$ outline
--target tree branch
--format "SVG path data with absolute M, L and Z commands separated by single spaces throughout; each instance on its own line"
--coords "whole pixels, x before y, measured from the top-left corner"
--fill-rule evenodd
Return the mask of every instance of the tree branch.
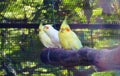
M 111 70 L 120 70 L 120 61 L 119 57 L 120 59 L 119 53 L 120 55 L 120 46 L 117 47 L 117 48 L 109 50 L 107 49 L 103 49 L 99 50 L 91 48 L 86 47 L 79 49 L 81 50 L 75 51 L 71 50 L 67 50 L 55 48 L 49 48 L 43 49 L 43 52 L 42 50 L 40 57 L 41 55 L 41 61 L 46 64 L 49 64 L 57 66 L 71 67 L 78 66 L 87 66 L 92 65 L 96 66 L 96 67 L 98 71 Z

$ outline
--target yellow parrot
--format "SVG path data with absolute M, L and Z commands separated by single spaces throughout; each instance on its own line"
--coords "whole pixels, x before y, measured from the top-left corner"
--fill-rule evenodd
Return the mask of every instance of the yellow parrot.
M 44 26 L 44 30 L 45 32 L 50 38 L 52 42 L 55 46 L 54 48 L 61 48 L 61 45 L 59 40 L 58 31 L 51 26 L 53 25 L 48 24 Z
M 54 48 L 55 46 L 52 42 L 48 35 L 45 33 L 43 29 L 45 27 L 41 24 L 43 23 L 40 23 L 39 28 L 39 37 L 41 42 L 45 47 L 50 48 Z
M 76 50 L 76 51 L 80 49 L 82 47 L 83 47 L 81 42 L 75 33 L 72 31 L 67 22 L 67 16 L 66 16 L 62 23 L 60 27 L 59 33 L 59 37 L 61 45 L 64 49 L 69 50 Z M 76 66 L 72 68 L 78 69 L 82 69 L 78 66 Z M 70 71 L 67 72 L 70 73 Z
M 59 36 L 60 42 L 63 48 L 67 50 L 77 50 L 81 48 L 82 47 L 83 47 L 81 42 L 77 36 L 71 29 L 67 23 L 66 19 L 67 21 L 67 17 L 65 17 L 65 18 L 61 25 L 59 32 Z

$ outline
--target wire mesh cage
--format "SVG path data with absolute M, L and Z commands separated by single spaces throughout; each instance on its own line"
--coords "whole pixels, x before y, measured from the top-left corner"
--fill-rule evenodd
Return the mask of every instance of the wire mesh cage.
M 73 31 L 75 32 L 81 41 L 84 47 L 85 46 L 100 49 L 106 48 L 109 49 L 113 48 L 120 44 L 120 27 L 119 22 L 120 14 L 119 16 L 120 10 L 120 4 L 119 6 L 120 2 L 119 0 L 109 0 L 111 1 L 103 0 L 48 0 L 2 0 L 4 1 L 0 1 L 0 49 L 1 56 L 0 54 L 0 75 L 5 75 L 10 76 L 8 75 L 22 76 L 26 75 L 31 76 L 39 76 L 37 75 L 43 76 L 47 76 L 45 75 L 52 76 L 66 76 L 70 75 L 66 72 L 66 68 L 61 68 L 61 66 L 57 67 L 43 64 L 40 60 L 40 53 L 43 48 L 45 48 L 42 43 L 41 43 L 39 38 L 37 29 L 38 29 L 40 22 L 43 22 L 43 24 L 53 24 L 53 27 L 59 31 L 61 24 L 66 15 L 67 17 L 68 15 L 68 23 Z

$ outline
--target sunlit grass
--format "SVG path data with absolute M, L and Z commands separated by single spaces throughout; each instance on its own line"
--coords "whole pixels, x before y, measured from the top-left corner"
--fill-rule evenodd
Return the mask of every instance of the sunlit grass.
M 92 76 L 119 76 L 120 75 L 120 71 L 106 71 L 104 72 L 96 72 L 91 75 Z

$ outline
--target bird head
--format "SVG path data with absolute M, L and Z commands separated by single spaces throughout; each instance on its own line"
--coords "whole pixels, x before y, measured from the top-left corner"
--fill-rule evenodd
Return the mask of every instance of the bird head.
M 71 30 L 67 22 L 67 16 L 66 16 L 62 23 L 60 28 L 60 32 L 70 32 Z
M 45 32 L 55 29 L 51 26 L 53 25 L 48 24 L 44 26 L 44 30 Z

